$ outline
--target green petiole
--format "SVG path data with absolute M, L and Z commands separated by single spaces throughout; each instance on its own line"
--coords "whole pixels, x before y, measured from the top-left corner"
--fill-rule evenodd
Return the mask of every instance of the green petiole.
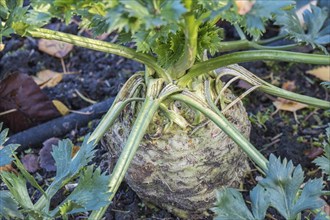
M 307 54 L 292 52 L 285 51 L 267 50 L 260 50 L 258 51 L 249 51 L 237 52 L 220 56 L 218 57 L 209 59 L 209 60 L 198 63 L 191 67 L 188 73 L 182 77 L 178 80 L 178 84 L 182 86 L 186 86 L 192 79 L 207 72 L 232 64 L 248 62 L 252 61 L 265 60 L 303 63 L 325 65 L 330 65 L 330 56 L 325 55 Z

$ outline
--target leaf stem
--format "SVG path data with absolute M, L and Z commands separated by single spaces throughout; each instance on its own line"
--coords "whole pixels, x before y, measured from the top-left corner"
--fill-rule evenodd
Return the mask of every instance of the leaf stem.
M 268 44 L 273 42 L 284 38 L 288 36 L 289 35 L 284 34 L 286 35 L 280 35 L 270 38 L 262 40 L 258 40 L 257 43 L 260 44 Z
M 203 105 L 199 102 L 194 99 L 190 93 L 185 91 L 181 94 L 175 94 L 170 97 L 174 99 L 181 101 L 194 108 L 202 113 L 216 124 L 220 128 L 249 156 L 263 171 L 267 170 L 267 160 L 248 140 L 228 121 L 222 113 L 218 114 L 209 108 L 206 103 Z
M 279 88 L 263 80 L 256 76 L 252 73 L 244 68 L 238 65 L 231 65 L 221 71 L 225 72 L 224 73 L 229 70 L 233 70 L 237 72 L 237 77 L 239 76 L 243 77 L 244 80 L 252 85 L 257 86 L 262 91 L 266 93 L 287 99 L 310 105 L 311 106 L 319 108 L 328 109 L 330 108 L 330 102 L 323 100 L 303 95 L 302 95 L 292 92 Z
M 109 129 L 114 122 L 116 120 L 120 113 L 129 102 L 136 101 L 144 101 L 144 99 L 142 98 L 131 98 L 124 101 L 119 101 L 113 104 L 109 110 L 104 116 L 89 138 L 88 142 L 92 141 L 96 144 L 99 142 L 104 135 Z
M 257 42 L 246 40 L 238 40 L 240 41 L 236 41 L 222 42 L 219 51 L 222 52 L 226 52 L 236 50 L 254 49 L 263 50 L 287 50 L 292 49 L 300 45 L 298 44 L 291 44 L 279 46 L 266 46 L 262 45 Z
M 190 71 L 185 75 L 179 79 L 178 84 L 182 86 L 186 86 L 193 78 L 206 73 L 215 69 L 226 66 L 231 64 L 262 60 L 289 62 L 306 63 L 310 64 L 329 65 L 330 63 L 330 56 L 324 55 L 308 54 L 293 52 L 284 51 L 268 50 L 261 50 L 257 51 L 249 51 L 237 52 L 224 55 L 214 58 L 198 63 L 191 67 Z
M 125 145 L 114 169 L 111 175 L 109 186 L 109 192 L 111 192 L 110 201 L 112 200 L 121 183 L 136 152 L 148 126 L 152 119 L 154 114 L 158 109 L 160 104 L 160 100 L 158 99 L 153 100 L 151 97 L 146 97 L 144 102 L 136 119 L 132 128 L 131 132 Z M 107 206 L 97 211 L 93 211 L 89 217 L 92 220 L 101 219 L 105 212 L 107 208 Z
M 192 0 L 185 0 L 184 2 L 185 6 L 188 10 L 188 11 L 184 16 L 184 28 L 185 42 L 184 49 L 183 53 L 179 59 L 173 66 L 171 69 L 170 74 L 171 72 L 173 78 L 178 78 L 185 74 L 186 70 L 187 70 L 194 64 L 197 52 L 197 44 L 198 34 L 199 22 L 197 22 L 194 14 L 191 10 L 192 4 Z
M 253 42 L 251 42 L 249 43 L 251 48 L 262 50 L 288 50 L 293 49 L 299 46 L 299 44 L 295 43 L 297 44 L 290 44 L 278 46 L 270 46 L 258 45 L 260 44 Z
M 124 46 L 118 45 L 111 43 L 93 39 L 88 38 L 51 30 L 46 29 L 42 28 L 35 28 L 31 30 L 28 30 L 28 32 L 32 37 L 48 39 L 54 40 L 58 40 L 64 42 L 73 44 L 77 46 L 85 47 L 86 48 L 113 54 L 117 55 L 134 60 L 141 63 L 146 65 L 153 69 L 163 78 L 167 81 L 171 83 L 171 78 L 168 73 L 157 64 L 155 58 L 147 54 L 139 53 L 132 49 Z
M 239 50 L 248 49 L 249 47 L 249 41 L 247 40 L 239 40 L 235 41 L 221 42 L 221 44 L 219 48 L 219 52 L 225 52 L 235 50 Z
M 227 41 L 221 42 L 221 46 L 220 47 L 219 52 L 224 52 L 236 50 L 256 49 L 261 50 L 288 50 L 293 49 L 299 46 L 299 44 L 290 44 L 278 46 L 269 46 L 263 45 L 273 41 L 273 39 L 272 38 L 264 41 L 250 41 L 246 39 L 239 40 L 235 41 Z M 283 38 L 283 36 L 280 36 L 280 38 L 274 38 L 274 40 L 277 40 Z
M 237 32 L 241 39 L 241 40 L 245 40 L 246 38 L 246 37 L 242 29 L 241 28 L 238 24 L 234 24 L 234 26 Z
M 303 95 L 302 95 L 292 92 L 282 89 L 276 87 L 268 83 L 266 84 L 268 85 L 263 85 L 258 88 L 259 89 L 264 92 L 266 93 L 280 97 L 291 100 L 306 104 L 315 107 L 325 109 L 330 109 L 330 102 L 315 98 Z

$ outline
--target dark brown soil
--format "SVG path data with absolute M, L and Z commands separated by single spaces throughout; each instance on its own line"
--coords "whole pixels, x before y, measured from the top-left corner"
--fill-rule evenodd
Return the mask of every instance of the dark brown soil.
M 273 115 L 275 108 L 272 103 L 273 98 L 260 92 L 254 92 L 243 100 L 251 118 L 259 112 L 269 115 L 269 119 L 263 125 L 256 123 L 252 123 L 251 143 L 259 149 L 267 158 L 270 153 L 293 160 L 294 164 L 301 164 L 305 172 L 310 174 L 306 178 L 315 178 L 321 174 L 317 172 L 309 172 L 316 169 L 304 152 L 316 146 L 330 121 L 330 112 L 311 108 L 307 108 L 297 112 L 297 122 L 295 119 L 293 113 L 281 111 Z M 96 101 L 101 101 L 108 97 L 115 96 L 122 85 L 129 76 L 138 70 L 143 70 L 143 66 L 135 62 L 112 55 L 75 47 L 68 57 L 64 58 L 68 71 L 78 73 L 66 75 L 62 81 L 56 87 L 42 90 L 52 99 L 57 99 L 63 102 L 72 110 L 78 110 L 91 105 L 76 95 L 75 90 L 79 90 L 84 95 Z M 34 75 L 39 71 L 45 69 L 62 72 L 62 68 L 60 60 L 37 50 L 37 39 L 12 37 L 9 41 L 5 39 L 6 49 L 0 53 L 0 80 L 16 71 L 30 75 Z M 244 63 L 243 66 L 259 76 L 280 86 L 287 81 L 295 81 L 297 93 L 313 96 L 325 100 L 329 100 L 328 93 L 324 88 L 319 85 L 320 80 L 305 74 L 306 70 L 312 69 L 313 65 L 265 62 Z M 126 184 L 123 182 L 106 215 L 106 219 L 179 219 L 163 210 L 144 204 Z M 77 142 L 80 138 L 97 126 L 98 120 L 91 122 L 89 126 L 73 130 L 65 136 Z M 109 167 L 109 156 L 103 147 L 99 144 L 95 162 L 105 170 Z M 55 23 L 48 28 L 59 29 L 66 32 L 77 33 L 77 28 L 73 25 L 67 27 Z M 41 169 L 33 175 L 43 177 L 38 181 L 41 185 L 55 173 L 48 173 Z M 257 173 L 253 172 L 245 181 L 245 189 L 250 190 L 254 186 Z M 38 152 L 39 147 L 20 154 L 22 156 L 27 153 Z M 244 91 L 236 85 L 232 88 L 238 93 Z M 232 39 L 237 37 L 231 32 L 226 36 Z M 111 41 L 116 35 L 110 35 L 106 40 Z M 276 220 L 280 218 L 274 213 Z M 61 200 L 61 195 L 56 199 Z

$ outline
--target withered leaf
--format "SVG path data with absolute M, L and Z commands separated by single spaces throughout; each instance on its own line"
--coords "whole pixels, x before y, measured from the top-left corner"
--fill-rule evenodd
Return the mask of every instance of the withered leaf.
M 11 131 L 16 132 L 21 131 L 41 123 L 60 116 L 60 114 L 49 99 L 41 90 L 31 77 L 25 74 L 15 73 L 8 77 L 4 80 L 0 82 L 0 112 L 4 112 L 8 110 L 16 109 L 16 111 L 0 116 L 0 121 L 3 121 L 5 124 Z
M 296 88 L 295 81 L 287 81 L 283 83 L 282 88 L 283 89 L 290 91 L 294 91 Z
M 296 102 L 282 98 L 278 97 L 273 103 L 277 110 L 282 110 L 291 112 L 295 112 L 308 106 L 308 105 Z M 287 81 L 283 83 L 282 88 L 289 91 L 294 91 L 296 88 L 295 81 Z
M 330 82 L 330 66 L 322 66 L 324 67 L 320 67 L 307 71 L 307 73 L 308 73 L 322 80 L 322 81 L 326 81 Z
M 52 101 L 54 106 L 55 106 L 59 113 L 60 112 L 62 116 L 63 114 L 63 116 L 68 114 L 70 113 L 70 109 L 64 104 L 61 102 L 57 100 L 54 100 Z
M 247 14 L 252 8 L 255 3 L 255 0 L 254 1 L 242 0 L 235 0 L 235 4 L 236 4 L 238 10 L 238 14 L 243 15 Z
M 21 160 L 22 163 L 27 171 L 31 173 L 36 172 L 40 167 L 39 168 L 38 156 L 34 154 L 26 154 Z
M 50 70 L 42 70 L 35 75 L 37 76 L 32 76 L 33 80 L 42 88 L 49 87 L 53 87 L 57 85 L 63 78 L 63 74 Z
M 44 169 L 49 172 L 50 171 L 56 171 L 55 161 L 52 156 L 51 153 L 54 145 L 56 147 L 60 139 L 56 138 L 53 137 L 43 142 L 43 146 L 41 150 L 39 151 L 39 155 L 40 167 Z
M 43 142 L 43 146 L 41 150 L 39 152 L 40 167 L 44 169 L 49 172 L 52 171 L 56 171 L 56 168 L 55 161 L 51 153 L 53 149 L 53 147 L 57 147 L 58 143 L 61 140 L 53 137 Z M 80 147 L 78 146 L 73 146 L 72 153 L 71 157 L 74 157 L 77 152 L 79 151 Z
M 304 151 L 304 153 L 308 158 L 312 160 L 323 154 L 324 150 L 323 152 L 323 148 L 319 147 L 311 147 L 311 148 Z
M 288 100 L 284 101 L 277 101 L 279 100 L 273 102 L 273 103 L 278 110 L 282 110 L 291 112 L 295 112 L 304 108 L 308 106 L 305 104 L 300 103 Z
M 73 48 L 73 46 L 74 45 L 63 42 L 55 40 L 40 39 L 38 43 L 38 46 L 39 50 L 44 52 L 52 56 L 54 56 L 58 58 L 64 58 Z

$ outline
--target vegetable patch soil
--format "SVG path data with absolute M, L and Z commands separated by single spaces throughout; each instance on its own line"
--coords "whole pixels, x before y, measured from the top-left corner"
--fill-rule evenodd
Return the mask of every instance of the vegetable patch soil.
M 252 123 L 250 139 L 253 145 L 257 147 L 267 159 L 271 152 L 278 156 L 285 157 L 293 161 L 295 165 L 301 164 L 308 178 L 320 177 L 320 173 L 312 163 L 328 123 L 330 123 L 330 112 L 307 107 L 294 113 L 282 111 L 277 112 L 273 102 L 276 98 L 260 92 L 254 92 L 242 100 Z M 65 74 L 62 81 L 53 88 L 45 88 L 41 90 L 52 100 L 57 99 L 66 105 L 70 110 L 79 110 L 90 105 L 78 95 L 77 91 L 90 99 L 99 102 L 109 97 L 114 97 L 127 79 L 135 72 L 143 69 L 142 65 L 113 55 L 77 47 L 76 46 L 64 60 L 67 70 L 74 74 Z M 23 73 L 33 76 L 39 71 L 47 69 L 58 72 L 63 72 L 60 59 L 53 57 L 38 50 L 38 40 L 30 38 L 14 38 L 4 41 L 6 48 L 0 54 L 0 81 L 15 72 Z M 243 66 L 267 81 L 280 86 L 290 81 L 294 82 L 296 92 L 326 100 L 329 100 L 328 90 L 319 85 L 321 81 L 306 73 L 307 70 L 313 69 L 313 65 L 266 62 L 244 63 Z M 150 204 L 141 201 L 135 193 L 126 183 L 122 184 L 106 214 L 106 219 L 180 219 L 167 212 Z M 94 162 L 101 165 L 102 169 L 108 172 L 114 160 L 101 143 L 97 148 L 97 155 Z M 69 138 L 78 144 L 82 137 L 94 129 L 99 120 L 93 120 L 85 127 L 78 127 L 70 132 L 64 137 L 57 138 Z M 252 189 L 258 178 L 258 173 L 252 170 L 246 177 L 242 187 L 242 191 L 248 191 Z M 48 180 L 53 176 L 55 172 L 48 172 L 39 168 L 33 175 L 37 178 L 40 184 L 47 184 Z M 58 23 L 53 23 L 49 28 L 71 33 L 78 33 L 76 25 L 64 26 Z M 20 158 L 27 154 L 38 154 L 41 146 L 33 146 L 35 147 L 19 153 Z M 241 94 L 245 85 L 239 82 L 231 86 L 234 93 Z M 62 202 L 64 190 L 54 198 L 54 204 Z M 117 34 L 108 35 L 106 41 L 115 41 Z M 282 219 L 274 211 L 268 219 Z M 236 37 L 230 30 L 225 38 L 232 39 Z M 72 219 L 78 219 L 83 216 L 73 216 Z M 325 189 L 330 189 L 329 184 Z M 311 50 L 306 46 L 305 50 Z M 273 35 L 270 30 L 269 35 Z M 250 167 L 254 167 L 251 162 Z

